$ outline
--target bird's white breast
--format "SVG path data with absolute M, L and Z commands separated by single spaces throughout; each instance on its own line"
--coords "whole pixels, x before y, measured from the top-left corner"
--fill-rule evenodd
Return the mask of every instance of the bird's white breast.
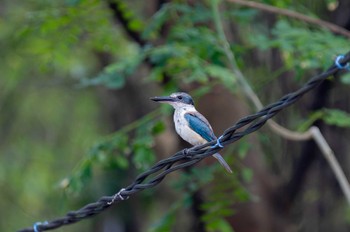
M 179 108 L 175 109 L 174 116 L 174 122 L 176 131 L 184 140 L 193 145 L 198 145 L 206 143 L 207 141 L 189 127 L 188 123 L 184 116 L 187 112 L 194 111 L 194 107 L 181 107 L 183 108 Z

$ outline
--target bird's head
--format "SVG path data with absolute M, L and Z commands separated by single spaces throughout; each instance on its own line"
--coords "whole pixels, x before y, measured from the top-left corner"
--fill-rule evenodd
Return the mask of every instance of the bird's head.
M 152 97 L 151 100 L 162 103 L 167 103 L 173 106 L 175 109 L 187 106 L 194 106 L 194 103 L 192 98 L 189 94 L 182 92 L 175 92 L 177 93 L 173 93 L 169 96 Z

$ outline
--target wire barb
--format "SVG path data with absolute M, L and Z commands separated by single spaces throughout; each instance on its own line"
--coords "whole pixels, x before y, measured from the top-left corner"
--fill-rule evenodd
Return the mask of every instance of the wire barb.
M 338 69 L 345 69 L 349 71 L 350 70 L 350 66 L 349 61 L 344 64 L 341 64 L 341 60 L 342 60 L 346 57 L 343 55 L 338 55 L 335 60 L 335 65 L 336 65 Z
M 121 194 L 121 193 L 127 189 L 123 188 L 119 191 L 119 192 L 114 195 L 111 201 L 107 202 L 108 205 L 112 205 L 116 200 L 118 198 L 121 200 L 126 200 L 130 197 L 128 196 L 124 198 Z

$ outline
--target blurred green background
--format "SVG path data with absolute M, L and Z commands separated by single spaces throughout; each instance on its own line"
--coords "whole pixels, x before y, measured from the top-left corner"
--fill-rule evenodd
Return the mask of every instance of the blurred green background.
M 135 1 L 109 0 L 71 0 L 57 1 L 37 0 L 19 1 L 2 0 L 0 8 L 0 202 L 0 231 L 14 231 L 65 215 L 69 211 L 77 209 L 106 195 L 111 195 L 132 182 L 137 175 L 158 161 L 189 145 L 182 141 L 176 134 L 172 124 L 171 107 L 157 105 L 149 100 L 150 96 L 162 95 L 181 90 L 194 96 L 197 108 L 207 117 L 218 135 L 240 118 L 257 110 L 247 98 L 241 81 L 237 80 L 239 72 L 261 101 L 266 105 L 297 89 L 311 77 L 329 67 L 337 55 L 346 53 L 350 48 L 349 37 L 335 33 L 320 25 L 310 24 L 278 13 L 272 14 L 253 7 L 245 7 L 232 1 L 206 0 L 202 1 L 164 0 Z M 286 140 L 265 127 L 258 132 L 226 148 L 222 154 L 235 172 L 230 176 L 210 157 L 193 168 L 171 174 L 156 188 L 144 191 L 92 218 L 55 230 L 60 231 L 267 231 L 350 231 L 350 209 L 329 166 L 313 141 L 296 142 Z M 318 126 L 334 151 L 346 175 L 350 176 L 349 140 L 350 115 L 349 74 L 343 74 L 329 79 L 288 109 L 277 115 L 276 121 L 290 130 L 304 131 L 312 125 Z M 307 17 L 322 19 L 345 29 L 350 30 L 350 3 L 346 0 L 264 0 L 259 3 L 301 13 Z

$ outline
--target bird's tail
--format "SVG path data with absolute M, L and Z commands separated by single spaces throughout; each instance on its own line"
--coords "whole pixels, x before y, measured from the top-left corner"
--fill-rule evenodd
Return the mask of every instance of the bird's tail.
M 214 157 L 218 160 L 221 165 L 228 171 L 226 172 L 232 173 L 232 170 L 231 169 L 224 159 L 219 153 L 216 153 L 212 156 Z

